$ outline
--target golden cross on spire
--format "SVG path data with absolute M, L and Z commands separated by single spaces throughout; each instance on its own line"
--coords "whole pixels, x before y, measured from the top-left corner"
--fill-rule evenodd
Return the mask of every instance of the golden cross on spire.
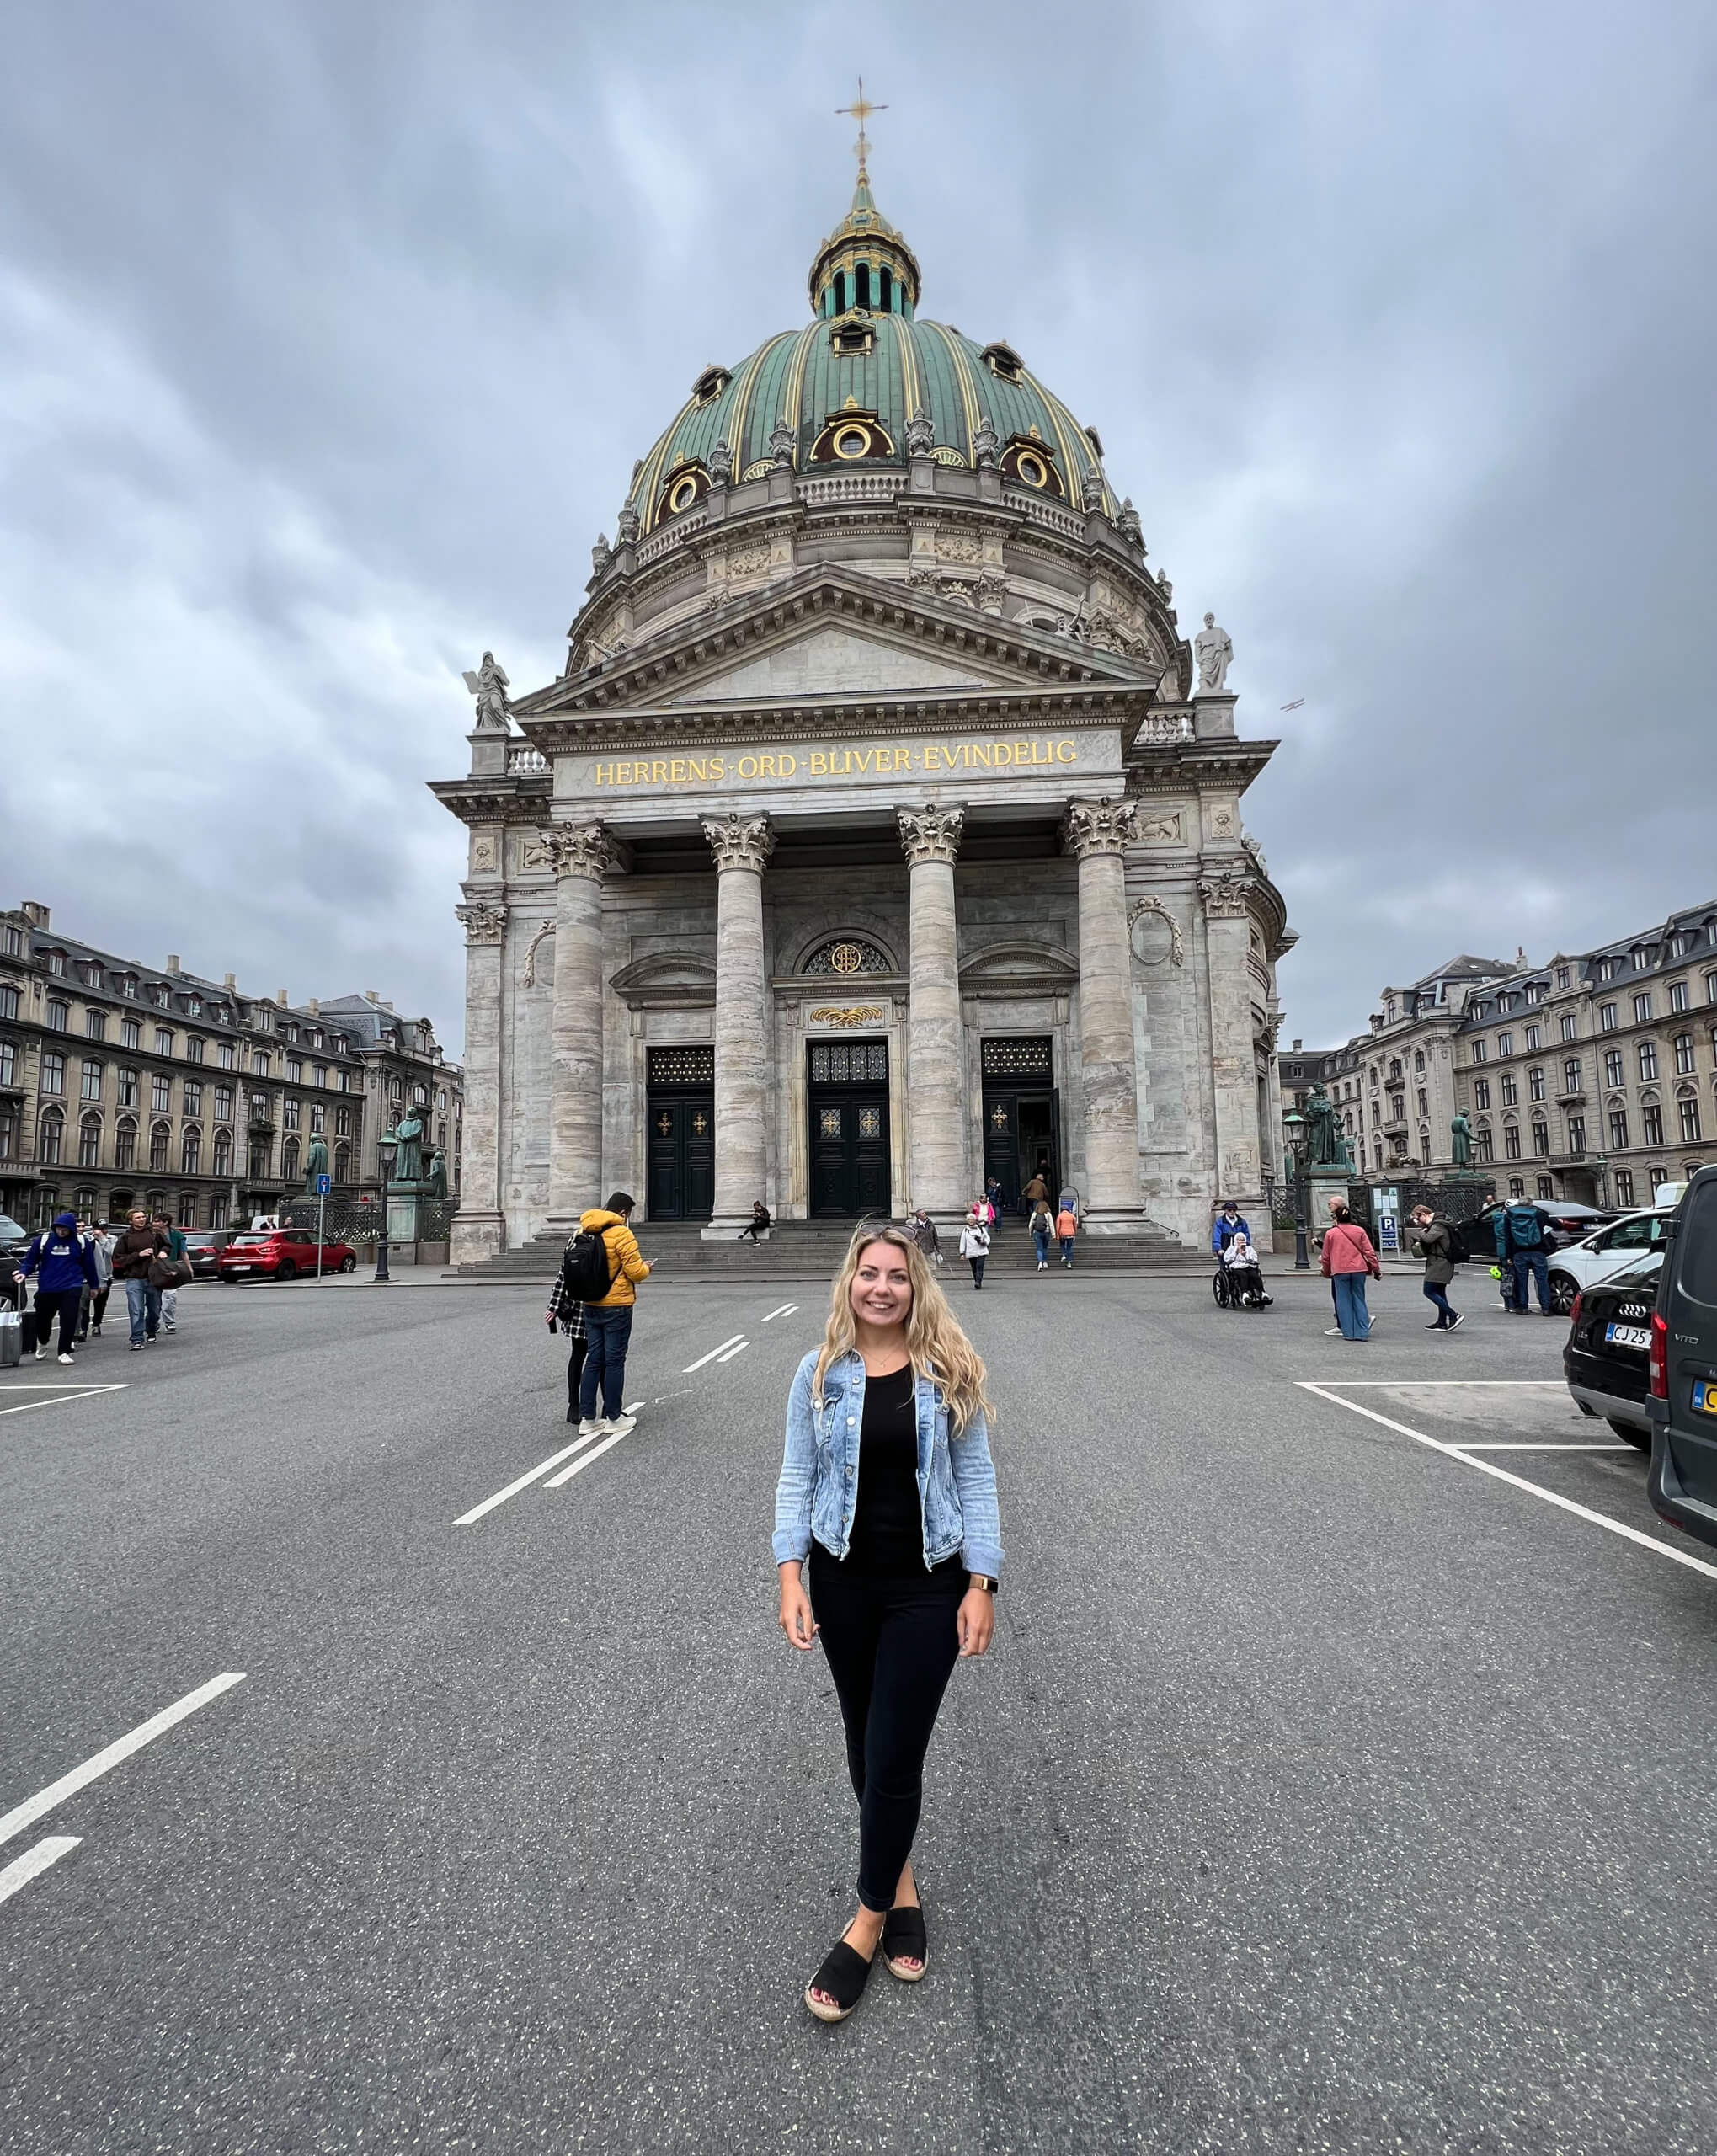
M 885 105 L 874 104 L 866 100 L 861 75 L 858 79 L 858 95 L 853 105 L 836 109 L 837 115 L 852 115 L 858 122 L 858 132 L 855 146 L 858 180 L 862 184 L 867 183 L 866 161 L 869 144 L 864 122 L 874 112 L 889 109 Z

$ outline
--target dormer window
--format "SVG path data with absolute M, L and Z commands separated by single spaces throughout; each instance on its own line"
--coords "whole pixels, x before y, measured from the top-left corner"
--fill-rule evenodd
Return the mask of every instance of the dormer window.
M 872 323 L 849 318 L 835 324 L 830 334 L 830 349 L 836 356 L 862 356 L 871 352 L 874 345 L 874 330 Z
M 1005 382 L 1016 383 L 1021 379 L 1023 363 L 1019 355 L 1005 343 L 997 341 L 985 347 L 981 355 L 983 360 L 996 378 Z
M 893 440 L 873 412 L 862 410 L 851 403 L 840 412 L 829 416 L 813 446 L 810 460 L 814 463 L 847 462 L 893 456 L 896 453 Z
M 1057 453 L 1034 431 L 1027 435 L 1011 437 L 1003 451 L 999 463 L 1004 477 L 1032 489 L 1064 499 L 1065 489 L 1055 461 Z
M 681 465 L 669 475 L 662 491 L 659 514 L 664 516 L 678 515 L 690 509 L 709 491 L 708 474 L 701 463 L 689 462 Z
M 701 373 L 693 386 L 693 395 L 699 405 L 707 405 L 720 395 L 732 379 L 730 370 L 712 363 Z

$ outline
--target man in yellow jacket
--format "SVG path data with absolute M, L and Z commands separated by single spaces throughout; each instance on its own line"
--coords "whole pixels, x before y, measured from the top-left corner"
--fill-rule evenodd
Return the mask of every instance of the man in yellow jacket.
M 589 1345 L 581 1377 L 579 1436 L 624 1435 L 635 1427 L 636 1417 L 624 1412 L 624 1374 L 636 1297 L 634 1286 L 648 1278 L 652 1268 L 643 1258 L 628 1221 L 636 1203 L 630 1194 L 616 1191 L 603 1207 L 589 1209 L 581 1215 L 580 1230 L 600 1233 L 608 1257 L 611 1283 L 604 1298 L 584 1305 Z M 604 1413 L 600 1422 L 595 1415 L 600 1382 Z

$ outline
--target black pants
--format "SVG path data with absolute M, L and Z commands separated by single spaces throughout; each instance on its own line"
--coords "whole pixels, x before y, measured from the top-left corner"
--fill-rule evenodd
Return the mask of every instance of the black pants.
M 753 1219 L 740 1231 L 738 1239 L 744 1239 L 749 1236 L 755 1241 L 769 1227 L 769 1223 Z
M 56 1291 L 37 1289 L 35 1309 L 38 1346 L 47 1346 L 56 1315 L 59 1327 L 59 1353 L 71 1353 L 77 1331 L 83 1292 L 81 1286 Z
M 571 1338 L 569 1344 L 570 1350 L 568 1368 L 568 1387 L 569 1418 L 577 1418 L 579 1405 L 579 1385 L 589 1343 L 583 1336 Z
M 966 1572 L 957 1557 L 930 1572 L 895 1579 L 854 1575 L 813 1540 L 808 1566 L 808 1591 L 843 1715 L 850 1777 L 860 1805 L 859 1899 L 867 1909 L 884 1913 L 893 1906 L 900 1873 L 910 1853 L 921 1806 L 923 1764 L 942 1696 L 957 1656 L 957 1611 L 965 1592 Z
M 985 1255 L 973 1255 L 968 1260 L 973 1273 L 975 1286 L 981 1289 L 983 1280 L 985 1259 Z
M 100 1330 L 111 1290 L 110 1284 L 94 1290 L 85 1289 L 79 1336 L 80 1340 L 85 1338 L 92 1329 L 97 1331 Z

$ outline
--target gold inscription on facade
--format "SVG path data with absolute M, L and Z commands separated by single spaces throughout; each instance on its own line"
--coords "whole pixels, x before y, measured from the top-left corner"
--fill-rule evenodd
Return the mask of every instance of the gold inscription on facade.
M 1080 744 L 1074 738 L 1022 737 L 1012 739 L 834 746 L 789 751 L 595 760 L 591 783 L 600 790 L 648 786 L 703 786 L 763 781 L 778 783 L 888 777 L 908 775 L 946 776 L 984 770 L 1022 771 L 1078 765 L 1080 760 Z

